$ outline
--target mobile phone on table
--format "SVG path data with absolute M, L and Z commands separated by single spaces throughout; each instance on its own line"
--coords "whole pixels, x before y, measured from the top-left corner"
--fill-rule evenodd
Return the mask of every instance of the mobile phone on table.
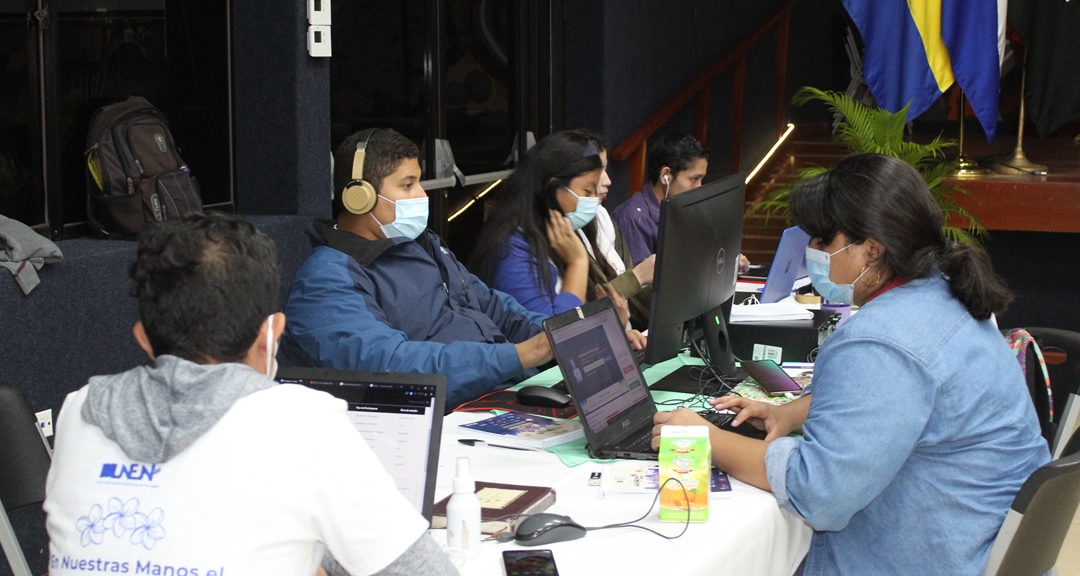
M 770 396 L 781 396 L 789 393 L 794 395 L 802 392 L 802 386 L 793 379 L 773 360 L 759 360 L 755 361 L 743 361 L 740 365 L 751 378 L 757 383 L 760 388 Z
M 510 550 L 502 552 L 505 576 L 558 576 L 558 572 L 551 549 L 531 549 L 529 550 Z

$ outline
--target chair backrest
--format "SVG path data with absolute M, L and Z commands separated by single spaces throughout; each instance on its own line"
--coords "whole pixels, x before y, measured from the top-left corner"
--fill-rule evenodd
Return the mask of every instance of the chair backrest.
M 1040 427 L 1041 434 L 1047 442 L 1048 447 L 1052 449 L 1057 429 L 1054 408 L 1053 389 L 1049 373 L 1037 339 L 1024 328 L 1017 328 L 1003 332 L 1007 342 L 1013 350 L 1022 369 Z
M 1026 329 L 1038 342 L 1046 361 L 1046 368 L 1052 384 L 1054 421 L 1057 430 L 1052 444 L 1054 458 L 1060 458 L 1066 441 L 1080 425 L 1080 333 L 1061 329 L 1034 327 Z
M 15 576 L 22 576 L 31 574 L 7 516 L 7 512 L 26 506 L 43 502 L 45 497 L 45 480 L 52 460 L 38 428 L 35 415 L 26 398 L 15 387 L 0 383 L 0 504 L 0 544 Z
M 990 552 L 990 558 L 983 576 L 1040 576 L 1053 569 L 1080 502 L 1080 452 L 1064 458 L 1052 461 L 1036 470 L 1024 484 L 1014 500 Z
M 52 460 L 38 430 L 35 413 L 22 393 L 13 386 L 0 383 L 0 472 L 0 497 L 7 511 L 43 502 L 45 497 L 45 479 Z
M 1071 437 L 1062 447 L 1062 453 L 1060 458 L 1064 458 L 1080 453 L 1080 428 L 1079 430 L 1074 431 Z

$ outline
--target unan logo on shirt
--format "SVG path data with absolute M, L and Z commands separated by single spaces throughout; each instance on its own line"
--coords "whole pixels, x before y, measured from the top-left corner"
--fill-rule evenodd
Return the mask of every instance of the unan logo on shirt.
M 125 478 L 129 480 L 144 480 L 152 482 L 155 476 L 163 469 L 156 464 L 148 465 L 134 463 L 128 465 L 124 465 L 113 463 L 104 463 L 101 470 L 100 478 L 112 478 L 116 479 Z

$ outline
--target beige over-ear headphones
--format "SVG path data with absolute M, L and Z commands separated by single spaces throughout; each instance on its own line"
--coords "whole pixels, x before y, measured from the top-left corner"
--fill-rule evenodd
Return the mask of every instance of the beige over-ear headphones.
M 348 212 L 359 215 L 368 214 L 375 206 L 379 197 L 374 186 L 363 179 L 364 172 L 365 150 L 372 136 L 378 130 L 372 127 L 359 134 L 352 166 L 352 180 L 346 184 L 341 194 L 343 206 Z

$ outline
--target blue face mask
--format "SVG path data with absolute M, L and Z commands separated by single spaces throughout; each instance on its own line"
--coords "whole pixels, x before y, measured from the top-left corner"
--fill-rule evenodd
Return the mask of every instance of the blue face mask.
M 569 192 L 577 198 L 577 205 L 575 211 L 565 214 L 571 223 L 573 230 L 579 230 L 585 226 L 594 219 L 597 213 L 600 202 L 599 197 L 581 197 L 568 188 L 563 187 Z
M 429 202 L 427 197 L 400 200 L 395 202 L 379 195 L 386 201 L 395 205 L 395 220 L 389 224 L 384 225 L 379 223 L 373 212 L 369 213 L 380 226 L 383 233 L 387 238 L 404 237 L 415 240 L 427 227 L 429 212 Z
M 855 243 L 852 243 L 832 253 L 826 252 L 808 247 L 806 249 L 806 259 L 807 271 L 814 289 L 828 302 L 840 304 L 853 304 L 854 286 L 869 268 L 863 270 L 853 283 L 840 285 L 836 284 L 830 280 L 830 260 L 832 256 L 847 249 Z

